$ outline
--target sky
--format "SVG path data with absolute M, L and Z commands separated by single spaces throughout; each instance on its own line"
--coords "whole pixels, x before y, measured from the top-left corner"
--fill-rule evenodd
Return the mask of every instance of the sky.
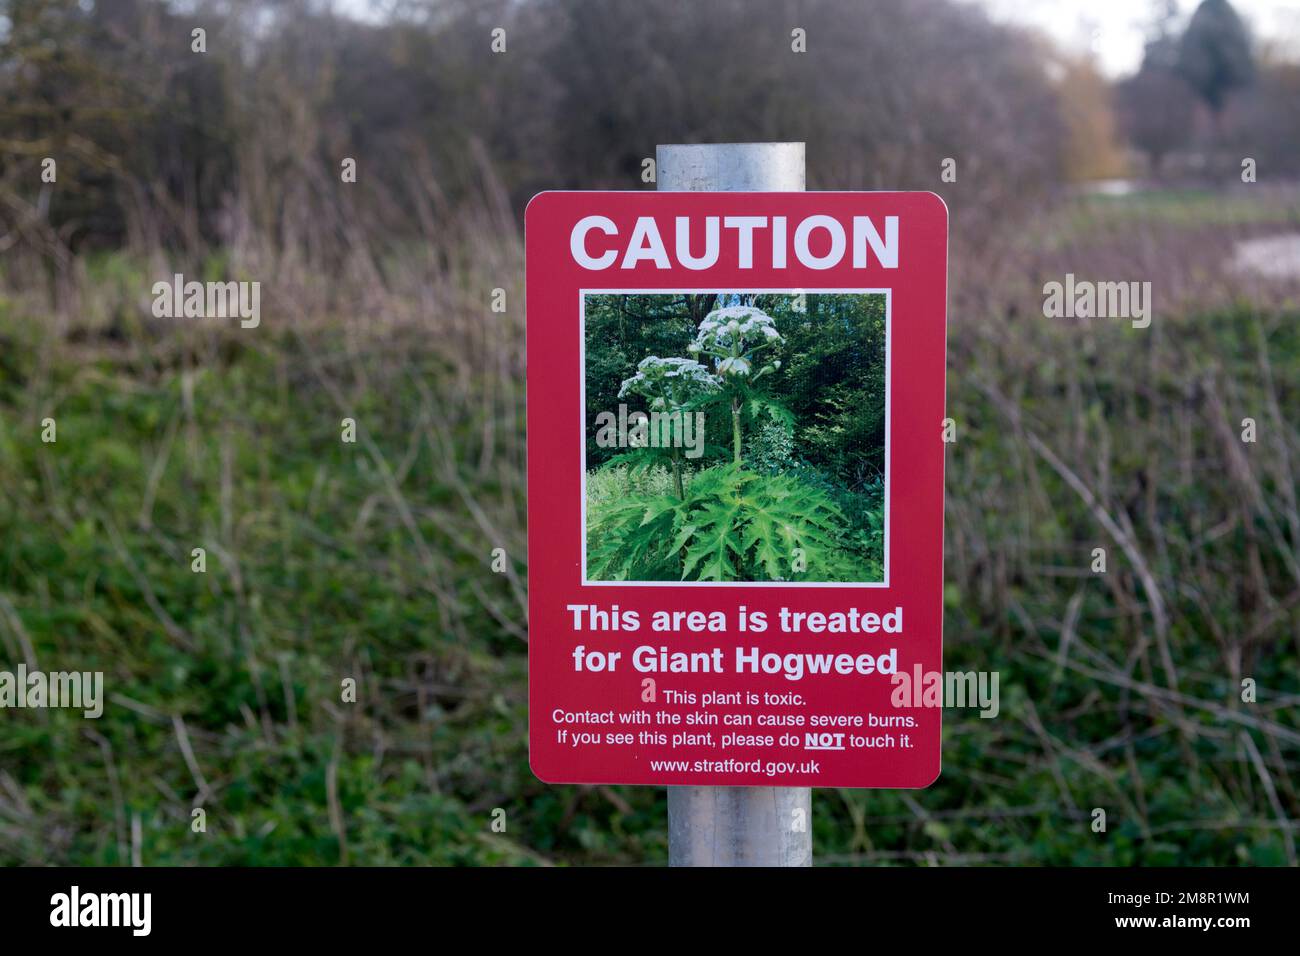
M 995 20 L 1034 27 L 1047 34 L 1063 47 L 1080 52 L 1092 50 L 1103 72 L 1113 77 L 1133 72 L 1140 63 L 1145 38 L 1156 20 L 1156 12 L 1164 7 L 1164 0 L 964 0 L 984 7 Z M 1247 23 L 1257 41 L 1276 42 L 1293 52 L 1300 51 L 1300 0 L 1233 0 L 1233 5 Z M 1185 24 L 1200 0 L 1174 0 L 1180 17 L 1179 25 Z

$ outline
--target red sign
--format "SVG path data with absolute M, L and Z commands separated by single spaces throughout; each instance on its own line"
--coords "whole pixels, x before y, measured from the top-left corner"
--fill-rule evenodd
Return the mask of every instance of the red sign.
M 932 193 L 720 193 L 554 192 L 536 196 L 526 213 L 527 288 L 530 752 L 532 769 L 544 782 L 667 785 L 925 787 L 940 773 L 941 702 L 923 691 L 942 670 L 942 569 L 947 211 Z

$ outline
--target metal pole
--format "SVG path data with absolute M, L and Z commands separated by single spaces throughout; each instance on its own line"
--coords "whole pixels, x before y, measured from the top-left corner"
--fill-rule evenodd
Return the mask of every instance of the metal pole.
M 670 866 L 811 866 L 811 789 L 805 788 L 745 787 L 669 787 L 668 792 Z M 667 191 L 803 191 L 805 187 L 805 147 L 803 143 L 740 143 L 701 145 L 659 145 L 656 151 L 657 189 Z

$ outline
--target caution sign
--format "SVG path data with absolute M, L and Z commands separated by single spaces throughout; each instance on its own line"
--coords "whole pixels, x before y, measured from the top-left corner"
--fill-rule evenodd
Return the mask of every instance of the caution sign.
M 925 787 L 940 771 L 941 696 L 926 692 L 942 679 L 942 564 L 947 216 L 942 200 L 930 193 L 703 193 L 551 192 L 536 196 L 526 213 L 527 297 L 530 750 L 532 770 L 545 782 L 668 785 Z

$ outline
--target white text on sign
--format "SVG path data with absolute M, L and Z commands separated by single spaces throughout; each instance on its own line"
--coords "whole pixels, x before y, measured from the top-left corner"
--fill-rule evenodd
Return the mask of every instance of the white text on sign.
M 734 216 L 676 217 L 671 257 L 654 216 L 639 216 L 625 241 L 612 219 L 599 215 L 589 215 L 578 220 L 571 231 L 570 248 L 574 260 L 582 267 L 595 272 L 609 268 L 621 259 L 620 269 L 635 269 L 641 262 L 651 262 L 658 270 L 670 270 L 676 266 L 695 271 L 709 269 L 718 263 L 724 238 L 734 248 L 739 269 L 754 269 L 755 240 L 770 242 L 770 268 L 787 269 L 791 247 L 796 261 L 807 269 L 824 270 L 836 267 L 844 260 L 851 236 L 853 269 L 868 269 L 868 249 L 881 268 L 898 269 L 899 216 L 884 216 L 884 238 L 868 216 L 853 216 L 849 226 L 832 215 L 811 215 L 799 221 L 790 237 L 788 217 Z M 618 241 L 605 243 L 604 250 L 592 254 L 590 233 L 597 232 Z M 702 224 L 704 237 L 703 252 L 697 256 L 692 253 L 692 236 L 698 236 Z M 820 254 L 813 252 L 814 236 L 826 251 Z

